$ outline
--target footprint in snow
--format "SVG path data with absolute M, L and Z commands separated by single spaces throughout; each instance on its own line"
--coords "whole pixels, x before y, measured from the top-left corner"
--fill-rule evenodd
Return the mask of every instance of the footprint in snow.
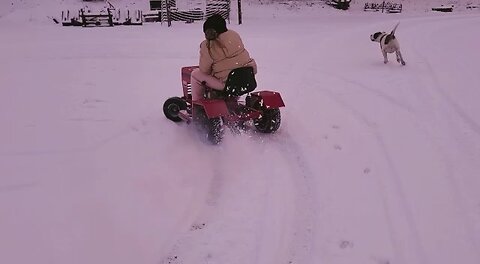
M 206 227 L 206 224 L 204 223 L 200 223 L 202 224 L 196 224 L 192 225 L 190 229 L 191 231 L 200 230 Z
M 346 240 L 342 240 L 344 241 L 340 241 L 339 246 L 342 249 L 353 248 L 354 245 L 353 242 Z

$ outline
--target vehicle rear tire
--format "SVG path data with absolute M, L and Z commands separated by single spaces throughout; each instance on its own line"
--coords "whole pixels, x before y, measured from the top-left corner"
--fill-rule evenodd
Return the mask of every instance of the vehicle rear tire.
M 222 140 L 223 139 L 224 131 L 222 123 L 222 119 L 219 117 L 214 118 L 208 119 L 207 130 L 207 138 L 210 143 L 215 145 L 219 144 Z
M 257 130 L 258 131 L 262 133 L 272 133 L 278 130 L 280 126 L 281 122 L 281 116 L 280 111 L 277 107 L 273 109 L 265 109 L 262 114 L 260 118 L 254 120 L 254 125 Z
M 187 109 L 187 105 L 185 101 L 181 98 L 177 97 L 172 97 L 168 99 L 164 103 L 163 107 L 163 111 L 166 117 L 170 120 L 174 121 L 175 122 L 179 122 L 183 120 L 179 117 L 179 113 L 181 110 L 185 110 Z
M 205 140 L 214 145 L 218 144 L 222 141 L 224 133 L 223 122 L 221 117 L 208 118 L 203 107 L 198 106 L 194 106 L 193 113 L 193 122 L 201 136 L 203 141 Z

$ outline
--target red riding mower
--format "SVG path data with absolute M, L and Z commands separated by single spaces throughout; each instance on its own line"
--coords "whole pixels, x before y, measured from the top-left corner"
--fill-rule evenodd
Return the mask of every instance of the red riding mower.
M 223 91 L 216 90 L 205 87 L 205 94 L 204 98 L 200 100 L 192 101 L 190 80 L 191 72 L 199 66 L 190 66 L 181 68 L 183 92 L 183 97 L 172 97 L 166 100 L 163 106 L 163 110 L 166 117 L 175 122 L 185 121 L 189 124 L 192 123 L 197 124 L 200 131 L 210 143 L 217 144 L 221 142 L 224 132 L 224 127 L 228 127 L 235 132 L 240 132 L 240 130 L 247 130 L 253 126 L 258 131 L 264 133 L 273 133 L 279 129 L 281 121 L 281 117 L 279 108 L 285 106 L 281 96 L 278 92 L 268 91 L 262 91 L 252 92 L 257 85 L 252 67 L 244 67 L 235 69 L 230 72 Z M 244 101 L 240 101 L 240 96 L 247 94 Z

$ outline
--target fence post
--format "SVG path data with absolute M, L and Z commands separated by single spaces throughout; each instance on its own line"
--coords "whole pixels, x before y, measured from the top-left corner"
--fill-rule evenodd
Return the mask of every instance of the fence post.
M 237 0 L 238 6 L 238 23 L 239 25 L 242 24 L 242 15 L 241 4 L 241 0 Z
M 167 0 L 166 2 L 166 6 L 167 20 L 167 24 L 169 28 L 171 25 L 171 18 L 170 5 L 170 1 Z
M 85 10 L 81 9 L 81 13 L 82 23 L 83 27 L 86 27 L 87 26 L 85 14 L 84 16 L 84 11 Z
M 113 27 L 114 26 L 113 23 L 113 16 L 110 10 L 110 8 L 107 8 L 108 16 L 108 20 L 109 26 Z

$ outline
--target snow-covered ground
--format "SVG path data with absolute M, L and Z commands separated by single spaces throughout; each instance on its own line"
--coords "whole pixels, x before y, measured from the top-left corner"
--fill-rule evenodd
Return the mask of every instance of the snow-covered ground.
M 198 45 L 202 38 L 201 23 L 164 25 L 148 23 L 141 27 L 75 28 L 57 26 L 47 16 L 59 17 L 59 12 L 49 14 L 47 10 L 70 8 L 79 1 L 1 1 L 0 4 L 0 263 L 77 264 L 217 263 L 222 264 L 266 263 L 393 264 L 479 264 L 480 259 L 480 107 L 478 103 L 480 76 L 480 10 L 461 11 L 448 14 L 427 12 L 423 9 L 407 9 L 401 14 L 366 13 L 356 4 L 347 13 L 327 7 L 277 4 L 261 5 L 244 3 L 244 25 L 228 25 L 241 34 L 247 47 L 259 64 L 258 90 L 275 90 L 281 93 L 287 106 L 282 109 L 282 125 L 277 134 L 262 136 L 228 134 L 220 146 L 211 146 L 200 142 L 189 125 L 172 123 L 163 116 L 162 105 L 167 98 L 181 94 L 180 67 L 197 63 Z M 389 31 L 399 21 L 397 33 L 407 65 L 401 67 L 390 54 L 390 62 L 385 66 L 377 43 L 370 42 L 369 35 L 377 31 Z M 23 4 L 22 8 L 9 7 L 5 2 Z

